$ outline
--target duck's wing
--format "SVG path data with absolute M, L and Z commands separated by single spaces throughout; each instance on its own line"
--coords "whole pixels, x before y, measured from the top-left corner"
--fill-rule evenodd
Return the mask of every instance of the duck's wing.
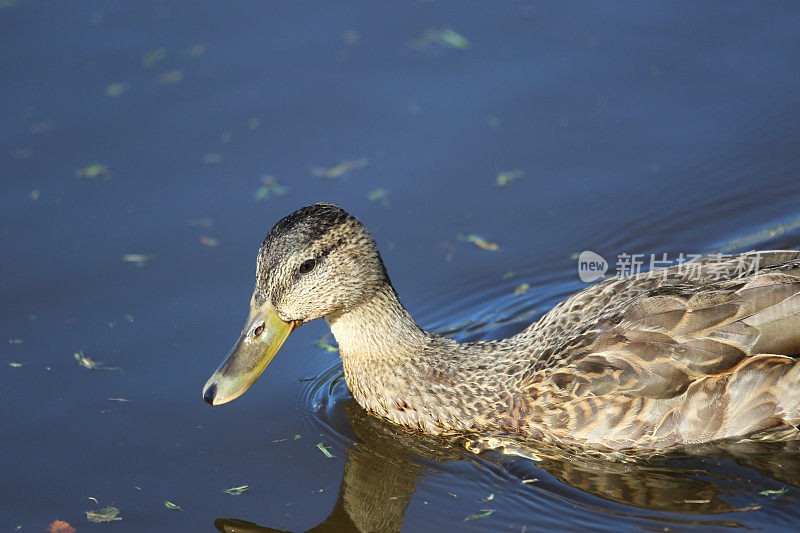
M 750 433 L 783 424 L 800 424 L 800 339 L 800 252 L 764 252 L 728 258 L 728 266 L 743 264 L 750 272 L 716 279 L 671 276 L 667 271 L 662 282 L 641 284 L 639 293 L 620 305 L 618 314 L 599 312 L 605 318 L 596 327 L 584 329 L 580 342 L 572 343 L 577 347 L 561 357 L 561 364 L 551 370 L 552 383 L 573 399 L 569 430 L 574 434 L 654 438 L 659 445 L 680 442 L 699 442 Z M 625 291 L 637 291 L 636 284 Z

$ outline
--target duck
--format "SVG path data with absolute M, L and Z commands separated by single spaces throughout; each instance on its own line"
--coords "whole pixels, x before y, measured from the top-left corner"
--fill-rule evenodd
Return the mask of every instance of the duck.
M 403 305 L 392 284 L 375 240 L 361 222 L 336 204 L 318 203 L 301 208 L 275 223 L 259 248 L 249 314 L 237 343 L 203 387 L 203 399 L 210 405 L 224 404 L 242 395 L 259 377 L 294 329 L 317 318 L 325 319 L 338 345 L 345 381 L 355 401 L 369 413 L 412 431 L 438 436 L 471 435 L 611 453 L 637 453 L 729 440 L 785 440 L 797 438 L 800 421 L 800 251 L 760 251 L 712 256 L 633 275 L 607 277 L 565 299 L 520 333 L 503 339 L 463 343 L 422 329 Z

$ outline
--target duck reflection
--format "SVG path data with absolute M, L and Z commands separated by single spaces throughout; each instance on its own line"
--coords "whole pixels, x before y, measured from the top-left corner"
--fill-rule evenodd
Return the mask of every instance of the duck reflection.
M 734 501 L 740 496 L 752 498 L 751 472 L 739 470 L 735 467 L 719 469 L 718 461 L 734 463 L 784 483 L 797 486 L 800 479 L 800 442 L 749 442 L 706 446 L 657 462 L 636 463 L 611 461 L 591 456 L 578 456 L 557 450 L 536 450 L 542 460 L 536 463 L 490 454 L 489 461 L 500 463 L 510 473 L 524 479 L 534 475 L 537 468 L 545 471 L 563 483 L 597 497 L 649 511 L 694 515 L 721 514 L 744 509 Z M 408 433 L 402 429 L 369 415 L 352 400 L 345 407 L 357 439 L 348 455 L 337 501 L 330 515 L 308 532 L 395 532 L 401 530 L 404 514 L 416 490 L 415 485 L 424 468 L 419 463 L 419 459 L 440 463 L 470 459 L 461 447 L 430 436 Z M 219 531 L 230 533 L 281 531 L 239 519 L 221 518 L 213 523 Z M 725 521 L 715 525 L 739 526 L 736 522 Z M 533 490 L 541 490 L 538 486 L 527 485 Z

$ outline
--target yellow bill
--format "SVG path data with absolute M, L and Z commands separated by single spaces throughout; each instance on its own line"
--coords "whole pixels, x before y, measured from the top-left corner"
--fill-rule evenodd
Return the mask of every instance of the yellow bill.
M 251 309 L 245 326 L 237 343 L 203 387 L 203 400 L 210 405 L 219 405 L 230 401 L 242 395 L 260 376 L 289 335 L 298 326 L 296 322 L 287 323 L 279 318 L 271 302 L 267 300 L 262 306 L 256 308 L 251 302 Z

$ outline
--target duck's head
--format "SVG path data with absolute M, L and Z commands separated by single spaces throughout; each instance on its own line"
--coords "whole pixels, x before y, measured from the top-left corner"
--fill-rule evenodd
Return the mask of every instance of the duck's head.
M 204 386 L 203 398 L 210 406 L 225 403 L 239 397 L 257 380 L 293 329 L 310 320 L 344 313 L 372 297 L 375 292 L 390 282 L 374 240 L 363 225 L 354 217 L 338 206 L 320 203 L 301 208 L 278 222 L 268 234 L 258 252 L 255 288 L 251 299 L 249 315 L 238 342 Z

